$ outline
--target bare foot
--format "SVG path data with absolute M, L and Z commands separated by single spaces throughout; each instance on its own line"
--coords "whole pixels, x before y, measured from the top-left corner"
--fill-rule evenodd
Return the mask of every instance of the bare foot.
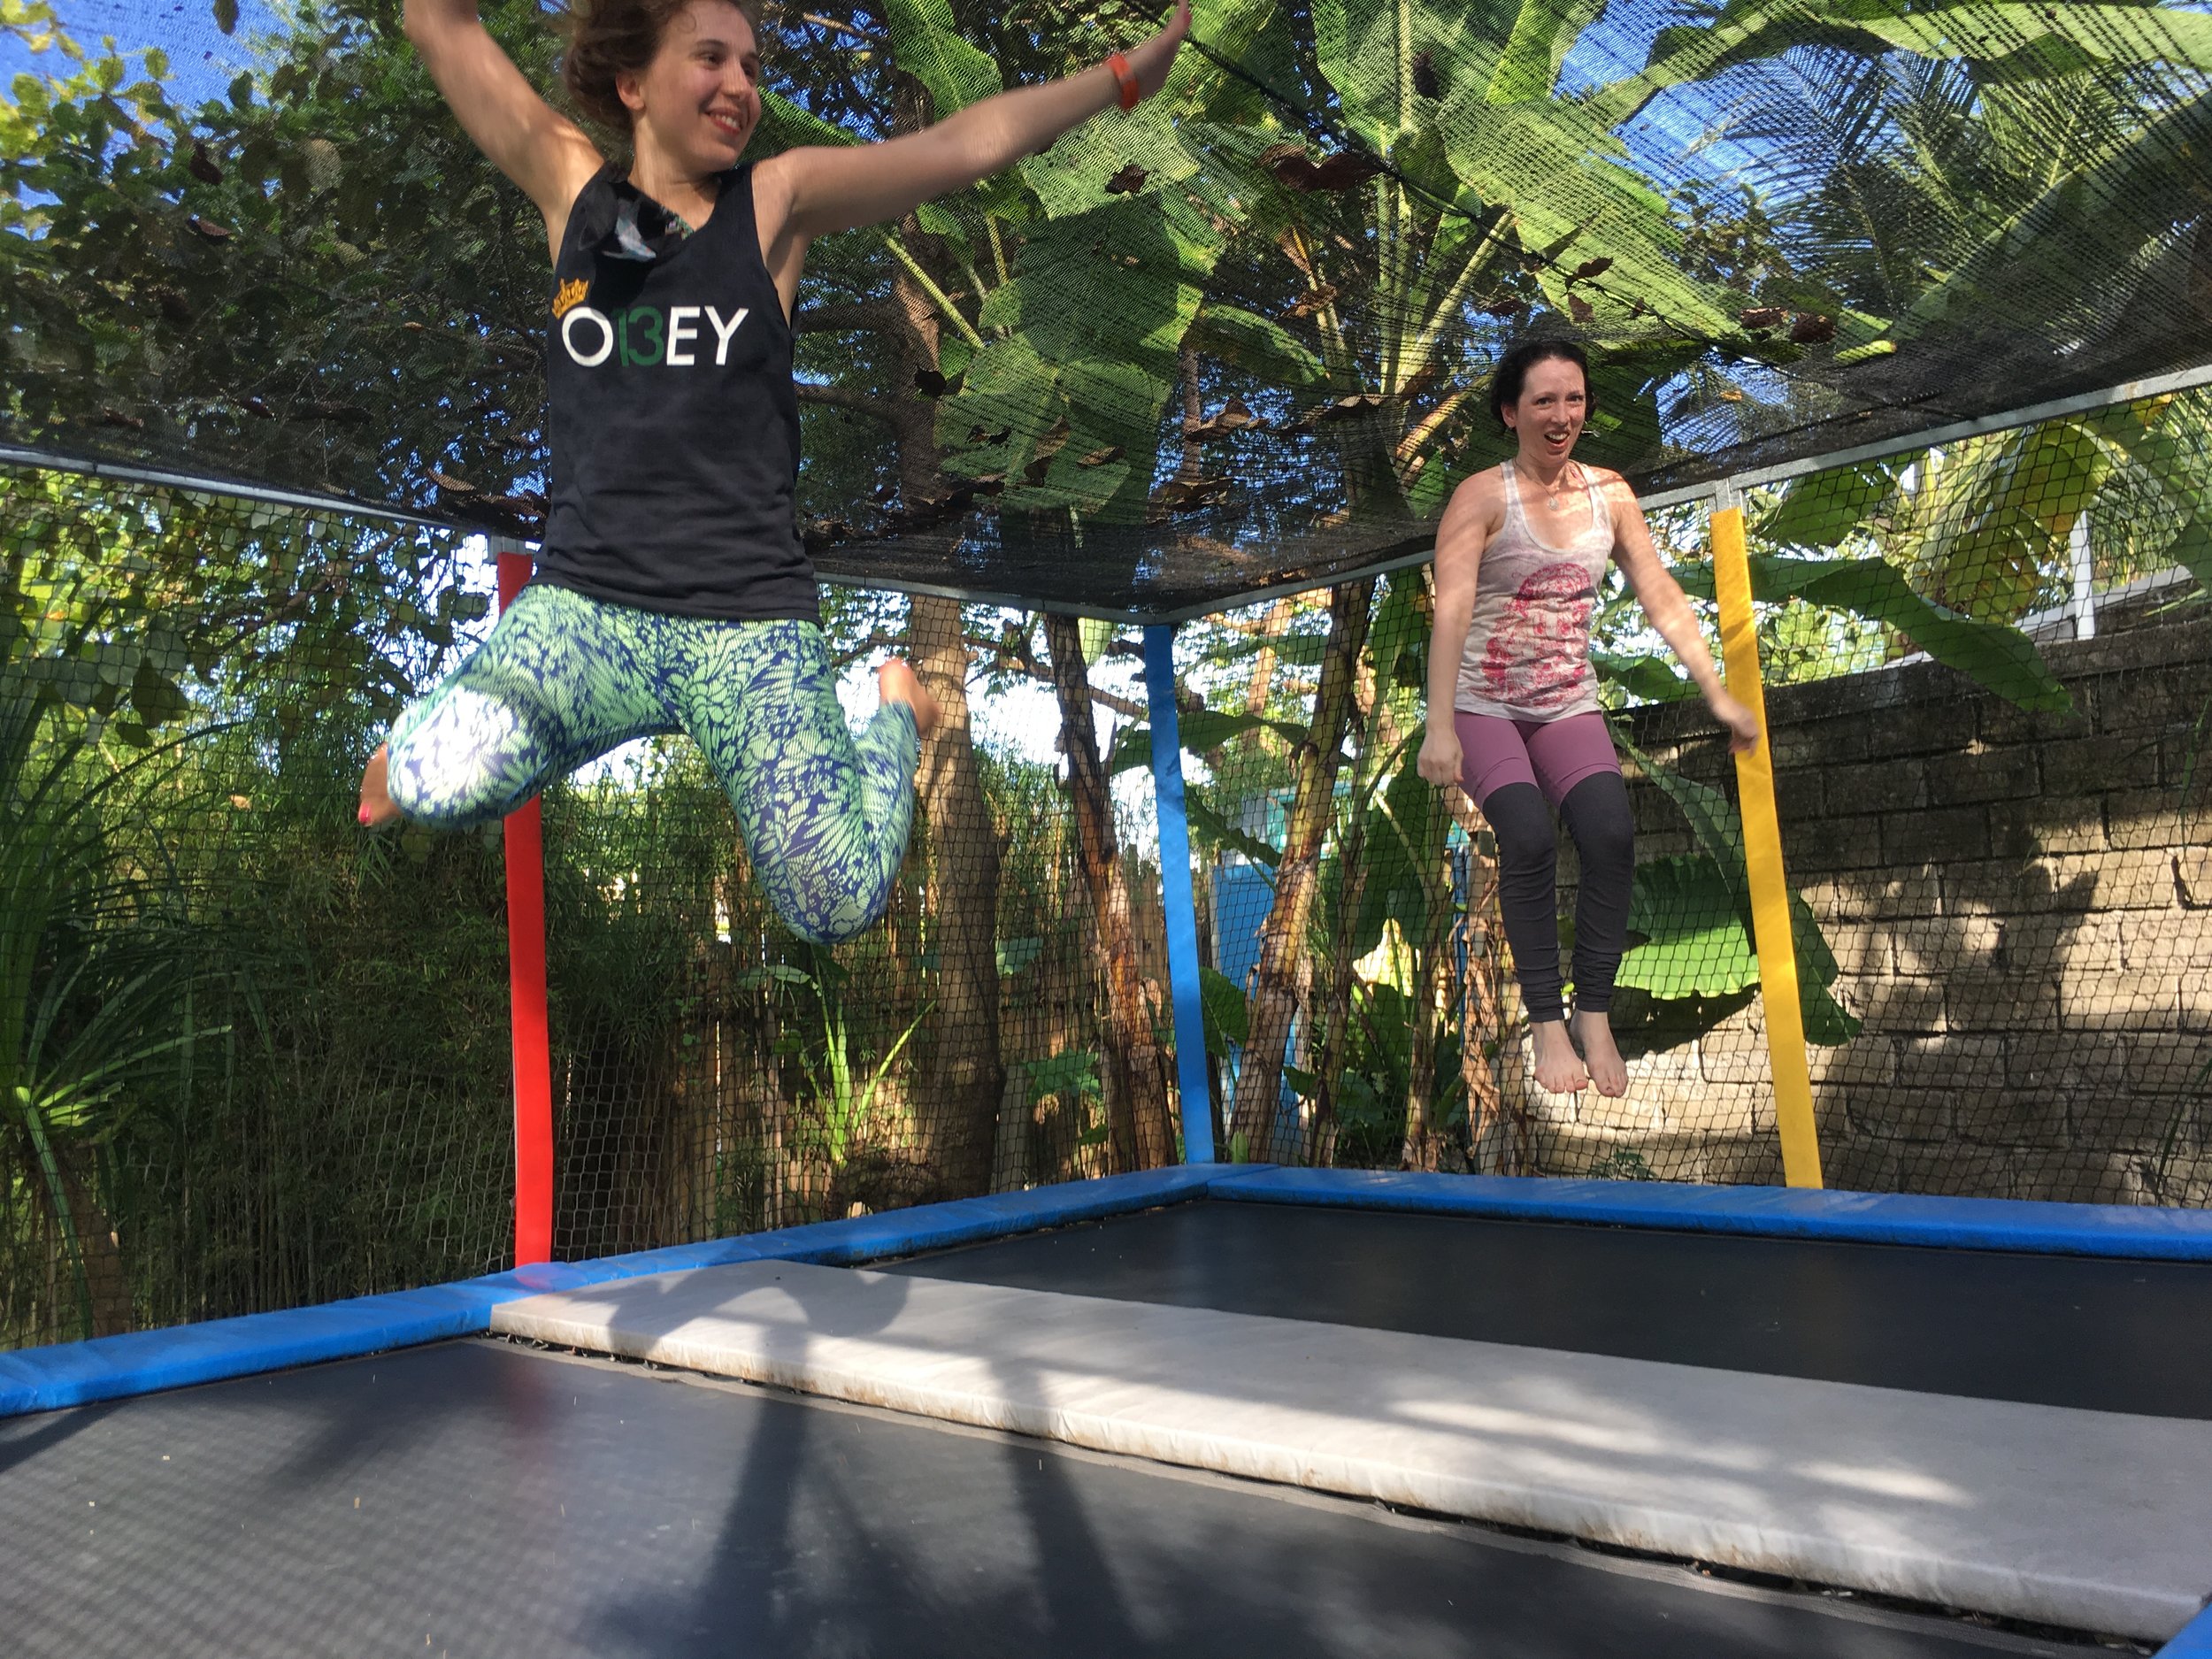
M 1540 1087 L 1554 1094 L 1576 1094 L 1589 1087 L 1590 1079 L 1571 1041 L 1564 1020 L 1532 1021 L 1531 1028 L 1534 1055 L 1534 1075 Z
M 358 820 L 365 827 L 381 828 L 399 820 L 402 813 L 387 791 L 388 746 L 380 746 L 372 756 L 365 771 L 360 789 Z
M 1578 1010 L 1572 1018 L 1572 1033 L 1578 1042 L 1592 1080 L 1601 1095 L 1617 1099 L 1626 1094 L 1628 1079 L 1625 1064 L 1617 1047 L 1606 1012 Z
M 883 701 L 906 703 L 913 710 L 919 736 L 926 741 L 942 720 L 939 704 L 922 684 L 913 668 L 902 658 L 888 658 L 878 671 L 879 695 Z

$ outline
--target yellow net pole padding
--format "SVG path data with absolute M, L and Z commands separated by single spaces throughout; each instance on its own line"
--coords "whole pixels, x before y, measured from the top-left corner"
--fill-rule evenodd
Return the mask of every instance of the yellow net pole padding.
M 1792 1187 L 1820 1187 L 1823 1181 L 1801 1013 L 1798 972 L 1773 782 L 1773 770 L 1762 682 L 1742 510 L 1725 496 L 1709 521 L 1727 687 L 1756 717 L 1761 733 L 1755 748 L 1736 757 L 1747 870 L 1786 1182 Z

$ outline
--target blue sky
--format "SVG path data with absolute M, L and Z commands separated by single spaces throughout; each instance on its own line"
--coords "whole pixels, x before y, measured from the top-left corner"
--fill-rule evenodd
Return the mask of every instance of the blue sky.
M 129 53 L 156 45 L 168 55 L 178 102 L 189 105 L 222 94 L 232 79 L 249 62 L 250 36 L 273 27 L 277 20 L 265 0 L 240 0 L 240 24 L 234 35 L 226 37 L 214 25 L 210 0 L 60 0 L 55 7 L 65 33 L 89 51 L 96 51 L 104 37 L 112 37 L 119 50 Z M 66 73 L 65 61 L 54 51 L 34 57 L 12 36 L 0 35 L 0 77 L 9 80 L 24 72 L 58 76 Z

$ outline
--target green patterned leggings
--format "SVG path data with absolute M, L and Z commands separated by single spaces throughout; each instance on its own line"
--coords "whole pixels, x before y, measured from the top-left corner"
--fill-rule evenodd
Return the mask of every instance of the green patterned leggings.
M 697 741 L 730 795 L 751 860 L 777 912 L 802 937 L 824 945 L 851 940 L 880 916 L 908 846 L 919 743 L 912 709 L 887 701 L 856 741 L 843 718 L 819 626 L 802 620 L 718 621 L 662 615 L 604 603 L 556 587 L 531 584 L 503 614 L 488 640 L 451 676 L 403 711 L 390 734 L 388 788 L 407 819 L 437 827 L 462 827 L 498 818 L 535 795 L 548 781 L 634 738 L 682 731 Z

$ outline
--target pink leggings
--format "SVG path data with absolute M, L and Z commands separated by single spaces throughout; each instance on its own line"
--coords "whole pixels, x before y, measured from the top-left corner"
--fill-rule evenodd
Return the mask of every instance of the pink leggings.
M 1536 786 L 1551 806 L 1558 808 L 1578 782 L 1602 772 L 1619 773 L 1620 765 L 1602 713 L 1592 711 L 1553 721 L 1517 720 L 1463 711 L 1455 712 L 1455 726 L 1463 749 L 1463 786 L 1479 807 L 1495 788 L 1518 781 Z

